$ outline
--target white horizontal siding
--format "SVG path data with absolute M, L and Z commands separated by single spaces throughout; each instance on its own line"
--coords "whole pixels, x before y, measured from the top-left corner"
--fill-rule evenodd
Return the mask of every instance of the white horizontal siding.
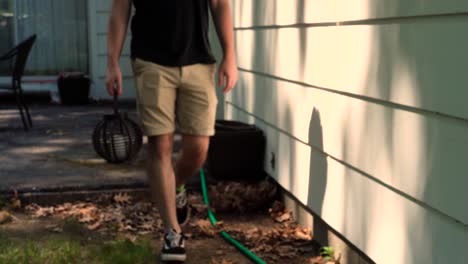
M 236 35 L 238 52 L 243 55 L 239 57 L 239 67 L 309 84 L 319 87 L 353 95 L 369 97 L 394 103 L 468 119 L 468 108 L 465 103 L 468 96 L 468 75 L 465 71 L 468 67 L 468 35 L 463 33 L 468 27 L 468 15 L 463 18 L 438 19 L 424 21 L 416 23 L 308 28 L 301 29 L 293 28 L 262 30 L 237 31 Z
M 230 100 L 237 106 L 284 131 L 286 131 L 301 141 L 317 147 L 337 159 L 353 166 L 415 199 L 419 200 L 468 225 L 468 210 L 461 210 L 468 200 L 468 193 L 464 191 L 468 185 L 468 164 L 465 159 L 468 155 L 468 122 L 454 121 L 436 116 L 416 113 L 341 95 L 248 73 L 241 73 L 241 81 L 234 91 Z M 313 110 L 320 112 L 322 118 L 323 142 L 320 147 L 311 137 L 310 123 Z
M 277 153 L 277 164 L 276 171 L 267 166 L 268 172 L 272 175 L 285 187 L 295 194 L 297 198 L 316 212 L 321 212 L 322 218 L 335 229 L 343 234 L 377 263 L 387 264 L 403 263 L 407 264 L 414 263 L 434 264 L 453 263 L 461 264 L 466 263 L 468 256 L 466 249 L 468 232 L 467 228 L 460 225 L 418 205 L 381 185 L 377 184 L 366 176 L 324 155 L 320 152 L 306 144 L 300 142 L 251 114 L 227 104 L 226 111 L 228 117 L 245 122 L 256 124 L 265 132 L 269 140 L 267 152 Z M 322 122 L 326 119 L 325 115 L 321 117 Z
M 468 25 L 468 1 L 450 0 L 401 1 L 365 0 L 352 1 L 338 0 L 234 0 L 236 46 L 241 73 L 239 83 L 227 100 L 227 117 L 243 121 L 254 122 L 266 131 L 268 139 L 267 161 L 276 156 L 277 166 L 274 170 L 269 161 L 265 167 L 282 185 L 378 263 L 447 263 L 466 263 L 468 243 L 468 195 L 465 190 L 468 185 L 468 136 L 468 106 L 465 102 L 467 97 L 468 37 L 464 33 Z
M 405 0 L 355 0 L 351 1 L 347 0 L 234 0 L 235 20 L 235 27 L 247 27 L 279 25 L 286 25 L 306 23 L 318 23 L 356 21 L 363 20 L 396 18 L 422 16 L 436 16 L 442 14 L 456 14 L 468 12 L 468 1 L 464 0 L 413 0 L 409 1 Z

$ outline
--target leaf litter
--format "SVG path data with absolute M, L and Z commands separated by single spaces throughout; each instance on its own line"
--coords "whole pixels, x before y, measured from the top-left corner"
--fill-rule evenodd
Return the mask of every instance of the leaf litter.
M 4 210 L 0 211 L 0 225 L 3 224 L 7 223 L 11 221 L 12 221 L 12 217 L 10 213 L 7 211 Z
M 268 206 L 277 193 L 277 186 L 270 180 L 265 180 L 257 184 L 253 184 L 237 182 L 220 182 L 215 185 L 208 186 L 208 194 L 210 198 L 210 205 L 219 212 L 238 212 L 242 213 L 249 212 L 253 212 Z
M 226 224 L 221 221 L 214 226 L 206 219 L 208 207 L 203 203 L 203 199 L 200 194 L 189 195 L 189 199 L 192 209 L 195 213 L 190 222 L 184 229 L 189 239 L 199 239 L 215 237 L 223 230 L 227 232 L 269 263 L 278 263 L 302 255 L 316 256 L 319 246 L 313 241 L 310 229 L 302 228 L 294 221 L 292 213 L 279 201 L 271 202 L 277 190 L 267 183 L 254 187 L 248 187 L 249 185 L 233 183 L 224 183 L 212 187 L 210 197 L 212 201 L 211 209 L 215 211 L 235 213 L 256 210 L 263 210 L 269 213 L 272 220 L 270 226 L 250 225 L 252 228 L 241 228 L 235 224 Z M 29 204 L 24 207 L 25 212 L 34 218 L 40 218 L 53 217 L 61 219 L 75 219 L 89 230 L 109 234 L 117 232 L 125 238 L 134 242 L 138 236 L 157 235 L 162 236 L 162 222 L 158 212 L 151 202 L 138 200 L 127 193 L 119 193 L 114 195 L 104 194 L 93 202 L 85 201 L 79 201 L 71 203 L 64 203 L 52 206 L 40 206 L 36 204 Z M 211 263 L 229 264 L 233 263 L 223 257 L 224 251 L 218 249 Z M 56 225 L 46 228 L 51 232 L 63 232 L 63 226 Z M 248 191 L 241 192 L 244 187 Z M 229 198 L 223 202 L 225 196 Z M 260 198 L 255 198 L 256 193 Z
M 117 194 L 112 197 L 112 202 L 100 204 L 100 203 L 85 202 L 65 203 L 54 206 L 43 207 L 36 204 L 30 204 L 25 207 L 25 211 L 35 218 L 54 217 L 61 219 L 75 219 L 84 225 L 88 230 L 93 231 L 97 230 L 102 232 L 111 231 L 127 232 L 140 235 L 146 235 L 156 231 L 161 230 L 162 222 L 156 209 L 150 202 L 139 201 L 131 204 L 131 197 L 127 194 Z

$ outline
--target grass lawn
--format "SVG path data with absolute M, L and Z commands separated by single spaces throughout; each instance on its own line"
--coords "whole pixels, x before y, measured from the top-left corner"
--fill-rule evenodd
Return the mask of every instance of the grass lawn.
M 5 237 L 0 237 L 0 263 L 31 264 L 35 264 L 92 263 L 112 264 L 157 263 L 157 258 L 153 251 L 149 240 L 144 240 L 133 242 L 124 239 L 112 241 L 94 241 L 80 240 L 75 237 L 69 237 L 55 234 L 44 237 L 39 240 L 16 241 Z

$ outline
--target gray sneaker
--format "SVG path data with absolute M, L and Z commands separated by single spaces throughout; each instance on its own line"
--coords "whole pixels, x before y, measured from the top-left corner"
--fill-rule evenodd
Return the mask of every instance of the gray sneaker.
M 176 194 L 176 205 L 177 217 L 179 225 L 184 225 L 189 221 L 190 215 L 190 211 L 187 199 L 187 193 L 184 189 L 184 191 Z
M 164 241 L 163 246 L 161 252 L 161 260 L 166 262 L 167 261 L 177 261 L 182 262 L 186 260 L 185 242 L 185 238 L 182 233 L 178 233 L 174 230 L 170 230 L 164 237 Z

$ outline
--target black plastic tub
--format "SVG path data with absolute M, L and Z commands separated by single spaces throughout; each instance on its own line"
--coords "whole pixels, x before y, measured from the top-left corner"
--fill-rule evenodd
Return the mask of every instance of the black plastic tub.
M 210 146 L 207 160 L 206 169 L 210 176 L 217 180 L 247 181 L 251 182 L 263 180 L 266 175 L 264 169 L 264 165 L 266 141 L 264 133 L 256 126 L 235 121 L 221 120 L 217 120 L 215 127 L 216 134 L 210 140 Z
M 88 104 L 89 100 L 91 81 L 89 77 L 83 73 L 69 72 L 71 73 L 61 73 L 57 81 L 60 98 L 62 104 L 67 105 L 79 105 Z

